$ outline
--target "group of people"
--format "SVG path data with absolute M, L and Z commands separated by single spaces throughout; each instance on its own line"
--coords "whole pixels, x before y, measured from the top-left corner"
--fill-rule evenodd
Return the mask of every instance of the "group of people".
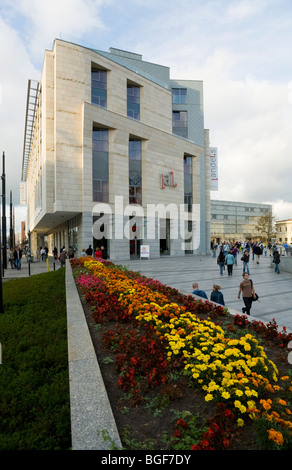
M 224 299 L 223 295 L 221 291 L 221 286 L 217 285 L 218 284 L 213 284 L 212 291 L 210 296 L 210 300 L 217 303 L 221 305 L 225 305 Z M 199 296 L 208 300 L 208 298 L 206 292 L 200 289 L 199 290 L 199 286 L 197 282 L 193 282 L 193 294 Z
M 258 296 L 255 292 L 253 282 L 249 277 L 250 273 L 249 268 L 250 255 L 254 260 L 255 258 L 258 265 L 260 262 L 260 257 L 263 253 L 264 245 L 260 242 L 254 242 L 256 243 L 247 242 L 241 243 L 237 242 L 233 244 L 223 242 L 219 247 L 216 245 L 211 246 L 213 253 L 213 257 L 216 257 L 217 249 L 219 248 L 219 253 L 217 257 L 217 263 L 220 268 L 220 274 L 222 277 L 226 265 L 227 267 L 228 276 L 232 276 L 233 272 L 233 266 L 237 264 L 238 255 L 242 254 L 240 258 L 243 264 L 243 279 L 240 283 L 239 287 L 238 298 L 242 297 L 244 304 L 244 306 L 241 311 L 249 316 L 252 305 L 252 302 L 258 299 Z M 210 296 L 210 300 L 221 305 L 225 305 L 224 297 L 221 291 L 221 287 L 217 284 L 213 284 Z M 200 289 L 196 281 L 193 285 L 193 294 L 203 298 L 208 299 L 206 292 Z M 275 271 L 279 272 L 280 257 L 277 249 L 274 253 Z
M 93 249 L 91 245 L 88 245 L 90 246 L 86 249 L 83 249 L 81 253 L 81 256 L 85 256 L 93 257 L 97 258 L 108 259 L 107 251 L 105 247 L 103 246 L 99 247 L 98 245 L 95 250 Z
M 23 252 L 22 249 L 18 246 L 8 251 L 8 259 L 10 263 L 12 269 L 22 270 L 21 269 L 22 256 Z
M 263 254 L 264 246 L 261 242 L 250 243 L 252 242 L 246 242 L 242 244 L 238 242 L 234 244 L 227 243 L 223 242 L 219 247 L 219 254 L 217 258 L 217 263 L 220 268 L 220 275 L 223 275 L 224 270 L 227 265 L 228 276 L 232 276 L 233 272 L 233 266 L 237 264 L 237 260 L 238 254 L 242 252 L 241 260 L 243 263 L 243 273 L 246 272 L 249 274 L 249 263 L 251 253 L 252 255 L 252 259 L 256 259 L 256 263 L 259 264 L 260 262 L 260 256 Z M 213 257 L 216 256 L 217 246 L 213 246 Z
M 250 315 L 250 311 L 252 306 L 252 302 L 257 300 L 258 296 L 255 292 L 253 282 L 249 277 L 249 273 L 245 272 L 243 274 L 243 279 L 239 286 L 238 299 L 240 299 L 241 295 L 245 306 L 242 308 L 242 312 L 246 314 L 246 315 Z M 212 289 L 210 296 L 210 300 L 221 305 L 225 306 L 224 297 L 221 291 L 221 286 L 217 285 L 218 284 L 213 284 Z M 208 300 L 208 297 L 205 291 L 201 290 L 197 282 L 193 282 L 193 294 L 199 296 Z

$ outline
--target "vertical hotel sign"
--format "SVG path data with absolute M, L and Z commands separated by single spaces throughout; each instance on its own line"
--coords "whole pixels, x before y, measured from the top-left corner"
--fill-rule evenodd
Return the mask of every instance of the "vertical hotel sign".
M 20 185 L 20 204 L 21 206 L 25 206 L 26 204 L 26 182 L 21 182 Z
M 217 147 L 210 147 L 210 156 L 209 154 L 210 160 L 210 190 L 213 191 L 217 191 L 218 189 L 218 152 Z

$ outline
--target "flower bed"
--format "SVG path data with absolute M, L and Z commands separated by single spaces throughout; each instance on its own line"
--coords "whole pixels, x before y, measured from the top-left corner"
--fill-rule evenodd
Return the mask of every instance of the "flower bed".
M 197 450 L 206 449 L 232 449 L 234 440 L 250 426 L 258 437 L 258 449 L 292 449 L 291 396 L 291 370 L 287 358 L 287 346 L 292 337 L 284 330 L 279 333 L 275 320 L 266 326 L 261 322 L 249 322 L 245 315 L 230 316 L 226 308 L 180 294 L 177 290 L 108 262 L 89 258 L 80 258 L 71 262 L 77 287 L 85 301 L 91 307 L 93 320 L 98 324 L 107 325 L 103 338 L 105 346 L 115 355 L 115 368 L 119 375 L 118 384 L 124 392 L 130 394 L 132 403 L 136 406 L 144 402 L 147 391 L 168 387 L 169 395 L 174 395 L 175 387 L 170 387 L 175 373 L 184 378 L 184 385 L 200 392 L 205 402 L 210 408 L 212 416 L 199 427 L 194 426 L 195 417 L 193 413 L 185 413 L 177 419 L 171 442 L 172 448 Z M 267 353 L 272 348 L 281 351 L 281 361 L 276 364 Z

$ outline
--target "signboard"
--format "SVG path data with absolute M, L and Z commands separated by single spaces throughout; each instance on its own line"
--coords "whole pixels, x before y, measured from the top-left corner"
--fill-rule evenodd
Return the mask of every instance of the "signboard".
M 26 204 L 26 182 L 21 182 L 20 185 L 20 205 L 25 206 Z
M 148 258 L 149 260 L 150 254 L 150 246 L 148 245 L 141 245 L 140 250 L 140 255 L 141 259 L 144 258 Z
M 210 190 L 213 191 L 218 191 L 218 152 L 217 147 L 210 147 Z
M 165 174 L 161 174 L 161 189 L 165 189 L 165 187 L 177 187 L 177 183 L 175 183 L 174 179 L 174 175 L 173 171 L 168 172 L 170 173 Z

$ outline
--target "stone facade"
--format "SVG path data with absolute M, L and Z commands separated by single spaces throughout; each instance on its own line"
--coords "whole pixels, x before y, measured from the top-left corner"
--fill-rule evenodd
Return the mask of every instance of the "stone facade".
M 292 245 L 292 219 L 287 219 L 283 220 L 277 220 L 276 223 L 276 232 L 275 236 L 276 240 L 277 243 L 282 244 L 287 243 L 288 245 Z
M 184 202 L 184 155 L 192 156 L 192 190 L 193 204 L 199 208 L 196 220 L 192 222 L 193 236 L 187 252 L 204 254 L 208 251 L 210 235 L 210 202 L 209 131 L 204 129 L 203 108 L 203 89 L 201 81 L 174 81 L 169 79 L 169 68 L 143 61 L 140 55 L 112 49 L 108 52 L 98 51 L 60 40 L 55 40 L 53 50 L 45 52 L 43 68 L 37 100 L 33 137 L 27 160 L 27 170 L 21 175 L 27 186 L 27 224 L 30 235 L 32 254 L 39 247 L 47 243 L 50 253 L 55 245 L 59 249 L 64 246 L 74 245 L 77 255 L 90 244 L 94 246 L 102 242 L 93 238 L 93 217 L 101 203 L 93 201 L 93 145 L 93 126 L 108 130 L 108 176 L 109 198 L 107 205 L 114 225 L 118 220 L 115 216 L 117 196 L 123 199 L 123 211 L 129 204 L 129 139 L 134 138 L 142 141 L 142 207 L 145 215 L 150 204 L 167 206 L 172 204 L 179 208 Z M 102 107 L 92 103 L 92 66 L 107 71 L 107 106 Z M 130 259 L 129 238 L 112 238 L 105 241 L 111 260 Z M 130 82 L 140 88 L 140 119 L 136 120 L 127 116 L 127 86 Z M 173 110 L 181 110 L 188 112 L 188 139 L 173 134 L 172 127 Z M 162 253 L 159 237 L 148 239 L 145 229 L 142 238 L 140 233 L 139 244 L 150 245 L 150 257 L 159 257 Z M 184 255 L 186 251 L 182 244 L 184 236 L 170 240 L 167 255 Z M 187 90 L 187 101 L 183 104 L 172 105 L 172 88 L 183 88 Z M 176 184 L 161 188 L 161 177 L 172 172 Z M 126 211 L 123 215 L 123 225 L 127 224 L 130 215 Z M 158 215 L 154 220 L 158 231 L 160 221 Z M 170 226 L 174 221 L 166 213 L 165 218 L 170 218 Z
M 260 217 L 268 214 L 272 214 L 272 206 L 268 204 L 249 203 L 217 200 L 211 200 L 211 240 L 216 243 L 220 243 L 224 241 L 233 241 L 231 242 L 249 240 L 265 240 L 267 234 L 263 234 L 256 230 L 257 223 Z

